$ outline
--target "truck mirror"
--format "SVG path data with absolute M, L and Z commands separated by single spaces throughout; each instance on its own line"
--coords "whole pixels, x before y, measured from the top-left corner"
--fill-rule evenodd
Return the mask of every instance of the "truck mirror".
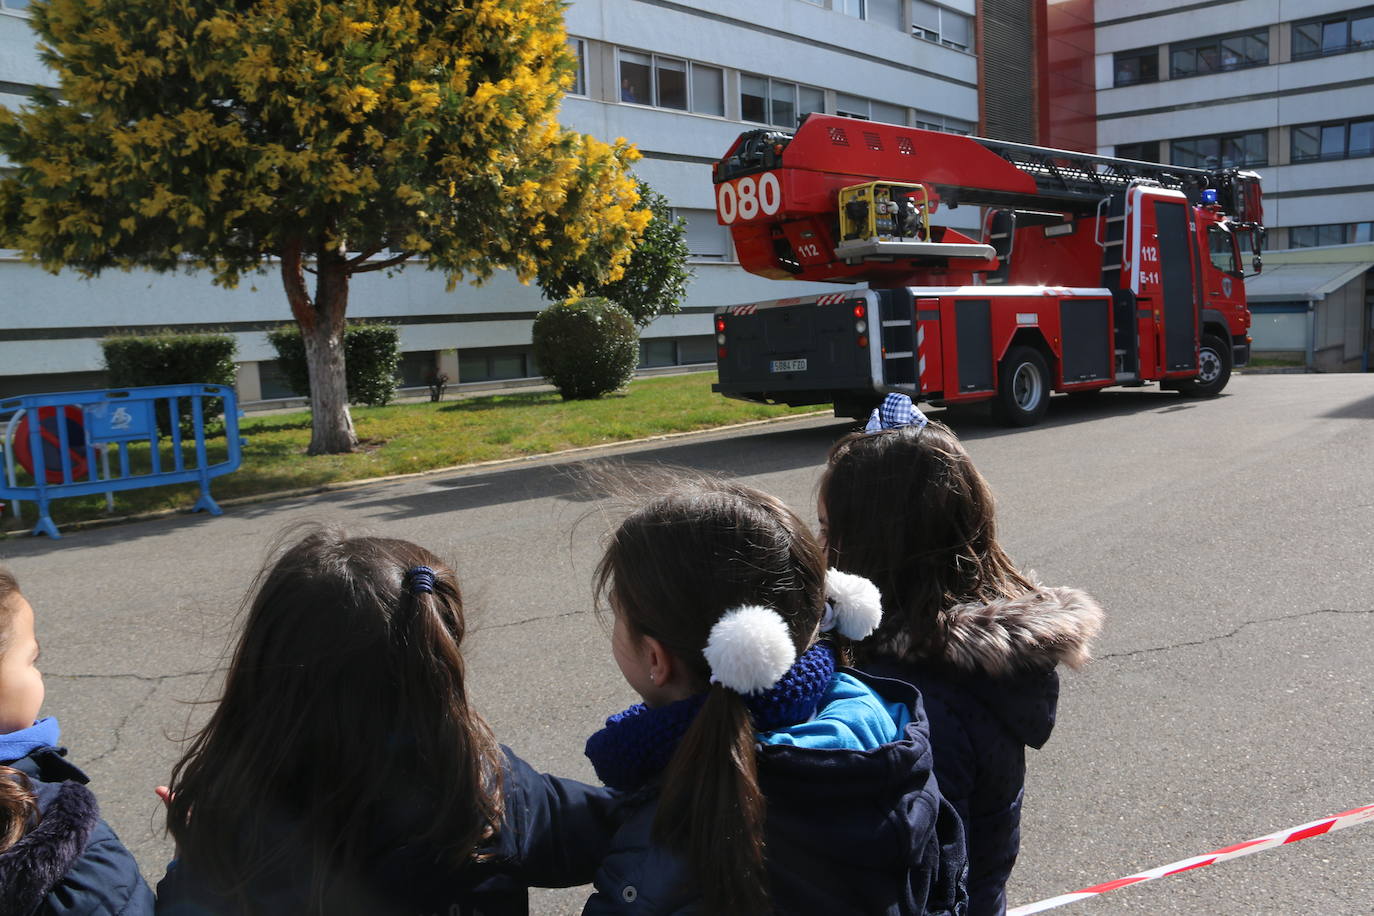
M 1250 276 L 1259 275 L 1262 271 L 1262 258 L 1259 253 L 1255 253 L 1252 260 L 1253 272 Z

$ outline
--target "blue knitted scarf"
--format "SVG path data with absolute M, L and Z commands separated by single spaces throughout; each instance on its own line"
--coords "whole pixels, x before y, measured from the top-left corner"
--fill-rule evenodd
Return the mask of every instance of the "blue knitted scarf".
M 706 700 L 707 694 L 701 693 L 661 707 L 651 708 L 641 703 L 609 717 L 604 728 L 589 737 L 585 752 L 603 783 L 614 789 L 628 791 L 644 785 L 664 769 Z M 815 714 L 818 703 L 834 676 L 835 662 L 830 646 L 822 642 L 815 645 L 800 657 L 774 687 L 762 693 L 742 696 L 757 731 L 767 732 L 808 720 Z

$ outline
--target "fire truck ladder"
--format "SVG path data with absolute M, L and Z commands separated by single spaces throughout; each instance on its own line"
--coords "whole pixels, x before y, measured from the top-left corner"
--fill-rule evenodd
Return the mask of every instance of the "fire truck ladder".
M 1163 187 L 1182 191 L 1195 203 L 1202 189 L 1218 185 L 1218 173 L 1212 170 L 1172 166 L 1027 145 L 984 138 L 971 138 L 1033 178 L 1038 189 L 1034 205 L 1023 195 L 968 187 L 935 185 L 945 201 L 1017 208 L 1056 203 L 1073 212 L 1086 214 L 1095 211 L 1099 201 L 1125 191 L 1133 182 L 1143 179 L 1156 182 Z

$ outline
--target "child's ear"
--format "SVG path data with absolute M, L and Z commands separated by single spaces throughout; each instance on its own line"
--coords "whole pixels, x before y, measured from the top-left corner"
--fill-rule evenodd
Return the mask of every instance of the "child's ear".
M 643 639 L 651 681 L 659 687 L 669 683 L 676 672 L 675 660 L 664 644 L 654 637 L 645 635 Z

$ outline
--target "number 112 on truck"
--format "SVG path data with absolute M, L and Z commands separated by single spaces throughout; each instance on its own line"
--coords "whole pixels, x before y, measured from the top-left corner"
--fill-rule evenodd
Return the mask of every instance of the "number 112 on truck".
M 1258 273 L 1264 233 L 1259 174 L 1234 168 L 1200 169 L 1141 162 L 812 113 L 791 133 L 761 128 L 743 133 L 713 168 L 718 221 L 729 228 L 742 268 L 764 277 L 845 284 L 849 290 L 718 308 L 714 315 L 719 375 L 714 390 L 733 398 L 793 405 L 833 403 L 836 415 L 862 418 L 890 391 L 941 405 L 986 401 L 1010 425 L 1030 425 L 1043 418 L 1052 390 L 1071 393 L 1150 384 L 1200 397 L 1217 395 L 1251 351 L 1240 241 L 1248 239 Z M 931 222 L 932 213 L 961 206 L 982 207 L 980 238 Z

